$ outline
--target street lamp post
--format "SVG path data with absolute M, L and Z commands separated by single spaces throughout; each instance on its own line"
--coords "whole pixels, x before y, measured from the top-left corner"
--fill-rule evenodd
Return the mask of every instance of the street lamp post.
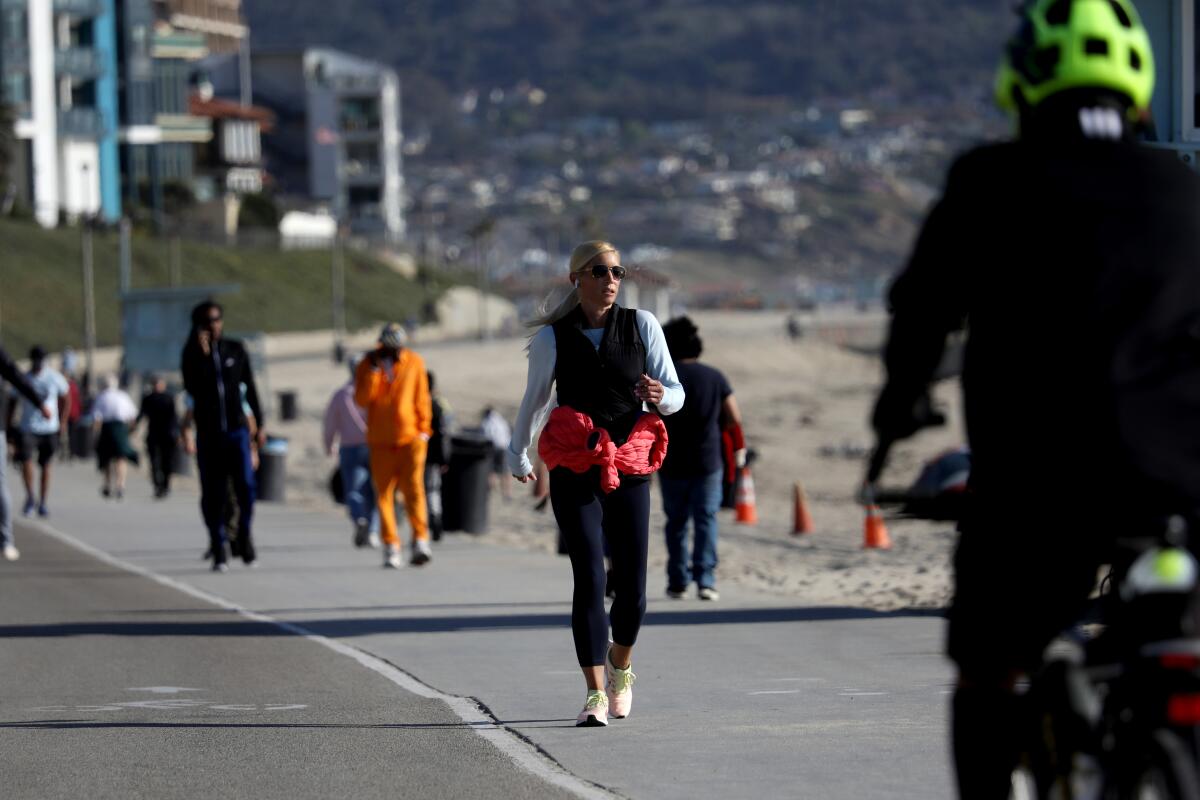
M 96 344 L 95 299 L 93 253 L 93 231 L 92 220 L 85 203 L 81 219 L 81 247 L 84 320 L 84 335 L 86 372 L 90 386 L 95 377 L 94 370 L 94 352 Z M 84 164 L 81 168 L 83 180 L 82 191 L 87 192 L 89 173 L 88 164 Z

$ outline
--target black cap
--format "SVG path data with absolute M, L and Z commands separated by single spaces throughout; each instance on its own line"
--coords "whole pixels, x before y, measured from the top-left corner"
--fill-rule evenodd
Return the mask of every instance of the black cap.
M 44 348 L 40 346 L 35 346 L 30 349 L 29 356 L 31 361 L 38 362 L 44 361 L 46 356 L 46 352 Z

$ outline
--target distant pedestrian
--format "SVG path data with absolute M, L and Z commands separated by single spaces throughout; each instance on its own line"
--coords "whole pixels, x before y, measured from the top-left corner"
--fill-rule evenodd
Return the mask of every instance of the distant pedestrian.
M 407 515 L 412 530 L 411 565 L 420 566 L 431 560 L 424 478 L 427 446 L 432 434 L 432 410 L 425 364 L 419 355 L 406 347 L 407 333 L 399 324 L 389 323 L 381 331 L 378 348 L 368 353 L 356 369 L 355 402 L 367 410 L 367 438 L 384 548 L 384 568 L 401 567 L 400 543 L 395 518 L 395 494 L 398 489 L 403 496 Z
M 646 579 L 650 508 L 649 475 L 659 464 L 666 434 L 659 417 L 646 413 L 650 405 L 661 414 L 672 414 L 683 405 L 684 396 L 657 320 L 648 312 L 617 306 L 615 297 L 626 274 L 616 247 L 606 242 L 593 240 L 576 246 L 569 262 L 569 278 L 575 288 L 556 306 L 528 324 L 535 329 L 530 339 L 527 387 L 516 421 L 508 456 L 512 474 L 523 483 L 537 478 L 526 451 L 553 403 L 552 386 L 557 386 L 557 406 L 541 435 L 538 451 L 550 468 L 550 495 L 555 517 L 567 543 L 575 582 L 571 621 L 577 658 L 588 689 L 584 707 L 576 719 L 579 726 L 606 726 L 609 714 L 620 719 L 629 713 L 635 676 L 631 668 L 632 651 L 646 610 Z M 611 549 L 614 598 L 610 614 L 605 613 L 606 580 L 604 542 Z
M 20 555 L 13 536 L 11 513 L 11 500 L 7 484 L 8 445 L 5 425 L 0 425 L 0 553 L 6 561 L 16 561 Z M 45 420 L 51 419 L 54 413 L 40 389 L 27 378 L 4 349 L 0 347 L 0 378 L 6 381 L 30 403 L 34 405 Z M 0 383 L 0 421 L 7 422 L 11 415 L 7 407 L 15 404 L 16 400 Z
M 75 378 L 78 366 L 78 358 L 73 348 L 66 346 L 62 351 L 60 359 L 61 368 L 63 376 L 69 379 Z
M 105 473 L 101 493 L 106 498 L 123 499 L 127 470 L 127 462 L 139 463 L 138 455 L 130 440 L 130 425 L 137 417 L 139 410 L 127 393 L 118 387 L 118 379 L 114 376 L 102 376 L 99 381 L 100 392 L 92 406 L 90 414 L 96 435 L 96 456 L 99 469 Z
M 503 496 L 506 500 L 512 498 L 511 481 L 507 479 L 506 453 L 512 437 L 511 428 L 502 415 L 491 406 L 486 406 L 481 415 L 480 429 L 492 444 L 492 454 L 489 484 L 493 486 L 498 484 Z
M 182 353 L 181 366 L 185 389 L 192 396 L 195 427 L 195 447 L 201 483 L 201 509 L 209 535 L 214 571 L 227 571 L 227 537 L 223 520 L 229 481 L 233 483 L 238 505 L 238 553 L 247 565 L 254 563 L 256 556 L 251 529 L 256 486 L 251 453 L 251 428 L 243 406 L 241 384 L 245 385 L 245 402 L 250 408 L 257 427 L 254 437 L 260 445 L 266 438 L 262 415 L 248 354 L 241 342 L 223 337 L 223 312 L 220 304 L 205 300 L 192 310 L 192 330 Z M 187 438 L 189 450 L 194 445 Z
M 149 459 L 155 497 L 159 499 L 164 498 L 169 494 L 180 429 L 175 397 L 167 391 L 167 380 L 159 375 L 151 378 L 152 391 L 143 396 L 138 415 L 133 427 L 135 431 L 144 419 L 147 423 L 146 448 Z
M 719 598 L 715 580 L 715 569 L 718 562 L 718 531 L 717 514 L 722 498 L 722 431 L 729 431 L 735 440 L 735 457 L 740 467 L 745 465 L 745 446 L 741 430 L 741 416 L 730 384 L 722 372 L 698 362 L 702 351 L 702 341 L 693 322 L 685 316 L 670 321 L 664 327 L 664 336 L 686 395 L 683 409 L 665 419 L 671 445 L 659 474 L 664 510 L 666 517 L 665 536 L 668 553 L 666 593 L 673 598 L 682 598 L 692 581 L 697 584 L 699 599 L 712 601 Z M 690 519 L 694 533 L 694 544 L 689 558 L 687 530 Z
M 370 452 L 367 443 L 366 412 L 354 402 L 355 384 L 355 372 L 360 359 L 352 358 L 349 363 L 350 375 L 346 383 L 332 394 L 326 408 L 323 421 L 323 438 L 326 455 L 332 456 L 335 442 L 338 448 L 339 467 L 346 507 L 354 527 L 353 542 L 355 547 L 378 547 L 378 517 L 375 494 L 370 472 Z
M 49 517 L 48 500 L 52 462 L 59 445 L 66 418 L 69 387 L 64 377 L 45 363 L 46 353 L 39 345 L 30 350 L 31 369 L 26 377 L 44 399 L 51 412 L 48 417 L 44 412 L 44 406 L 26 400 L 21 404 L 20 429 L 14 460 L 21 464 L 26 492 L 23 514 L 28 517 L 36 509 L 40 517 Z M 34 457 L 40 469 L 40 494 L 35 493 Z
M 449 470 L 451 454 L 451 435 L 454 425 L 454 417 L 452 409 L 436 389 L 435 376 L 431 371 L 427 373 L 431 399 L 431 436 L 427 453 L 424 479 L 428 512 L 428 523 L 432 539 L 437 542 L 441 539 L 443 531 L 443 516 L 442 485 L 443 477 Z

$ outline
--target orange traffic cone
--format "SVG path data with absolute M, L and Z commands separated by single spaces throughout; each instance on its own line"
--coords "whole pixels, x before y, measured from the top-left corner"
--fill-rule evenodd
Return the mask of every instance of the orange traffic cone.
M 799 535 L 811 533 L 814 528 L 812 517 L 808 507 L 805 493 L 800 482 L 795 482 L 793 496 L 794 504 L 794 514 L 793 535 Z
M 735 494 L 735 521 L 744 524 L 757 524 L 758 520 L 756 509 L 756 500 L 754 486 L 750 468 L 748 466 L 742 468 L 740 474 Z
M 890 549 L 891 542 L 878 505 L 870 504 L 865 507 L 867 515 L 864 525 L 864 549 Z

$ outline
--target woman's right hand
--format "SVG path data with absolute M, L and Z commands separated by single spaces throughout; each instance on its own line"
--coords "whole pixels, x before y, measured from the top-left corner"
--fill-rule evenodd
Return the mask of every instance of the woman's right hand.
M 536 474 L 531 472 L 523 476 L 518 475 L 514 474 L 513 478 L 524 484 L 530 481 L 536 482 L 538 480 Z

